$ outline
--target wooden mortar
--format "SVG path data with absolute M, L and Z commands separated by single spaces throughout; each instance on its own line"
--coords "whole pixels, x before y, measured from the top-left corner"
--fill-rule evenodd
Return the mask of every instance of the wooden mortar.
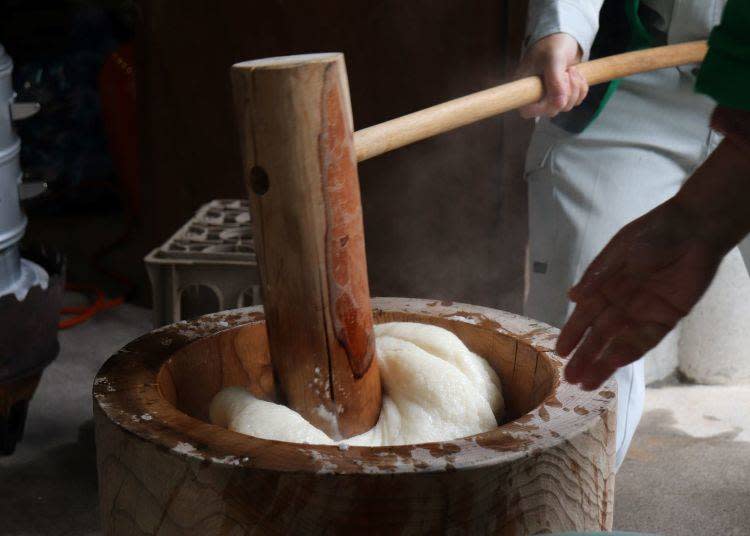
M 354 133 L 343 57 L 335 53 L 247 61 L 233 68 L 233 82 L 246 181 L 252 204 L 268 325 L 260 307 L 219 313 L 158 329 L 129 344 L 103 366 L 94 383 L 94 406 L 101 509 L 105 534 L 240 534 L 377 533 L 381 534 L 486 533 L 508 535 L 611 529 L 613 513 L 616 387 L 613 379 L 597 392 L 583 392 L 560 378 L 564 360 L 553 353 L 556 329 L 509 313 L 474 306 L 406 299 L 375 299 L 371 320 L 356 162 L 538 100 L 544 94 L 540 78 L 531 77 L 462 97 Z M 493 431 L 444 442 L 386 447 L 355 447 L 293 444 L 242 435 L 208 423 L 209 401 L 225 386 L 243 386 L 260 398 L 287 403 L 323 429 L 347 437 L 371 427 L 380 411 L 380 389 L 372 338 L 372 321 L 418 321 L 443 326 L 458 335 L 470 349 L 487 359 L 501 377 L 508 417 Z M 627 53 L 582 64 L 578 68 L 591 84 L 660 68 L 700 61 L 707 48 L 703 41 Z M 327 380 L 325 389 L 307 389 L 319 369 Z M 320 419 L 320 407 L 328 410 L 335 419 Z
M 208 423 L 208 403 L 223 386 L 243 386 L 259 397 L 274 401 L 276 393 L 262 308 L 257 307 L 218 313 L 164 327 L 133 341 L 106 362 L 93 383 L 100 500 L 105 535 L 157 534 L 233 535 L 240 534 L 376 533 L 387 534 L 485 533 L 511 535 L 577 530 L 608 530 L 612 527 L 615 441 L 615 381 L 596 392 L 584 392 L 560 378 L 564 360 L 552 352 L 557 329 L 512 314 L 481 307 L 421 300 L 373 299 L 374 322 L 413 321 L 438 325 L 456 333 L 471 350 L 486 358 L 500 375 L 509 419 L 488 433 L 443 442 L 389 447 L 348 447 L 296 444 L 252 438 Z

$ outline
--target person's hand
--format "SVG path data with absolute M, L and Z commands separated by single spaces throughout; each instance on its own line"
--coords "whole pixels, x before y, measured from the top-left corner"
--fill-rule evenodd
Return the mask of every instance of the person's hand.
M 696 217 L 673 198 L 626 226 L 617 234 L 591 264 L 578 284 L 570 290 L 570 297 L 576 304 L 574 312 L 563 328 L 557 342 L 557 352 L 565 357 L 578 347 L 565 370 L 565 378 L 572 383 L 580 383 L 585 390 L 596 389 L 609 378 L 616 369 L 637 360 L 657 344 L 696 303 L 710 284 L 726 251 L 713 240 L 701 236 L 702 228 Z
M 587 82 L 574 65 L 580 62 L 581 56 L 581 50 L 577 41 L 567 33 L 554 33 L 535 42 L 522 58 L 517 74 L 518 78 L 533 75 L 540 75 L 544 81 L 545 93 L 543 99 L 536 103 L 522 107 L 520 111 L 522 117 L 527 118 L 542 116 L 553 117 L 562 111 L 569 111 L 583 101 L 587 94 L 589 87 Z

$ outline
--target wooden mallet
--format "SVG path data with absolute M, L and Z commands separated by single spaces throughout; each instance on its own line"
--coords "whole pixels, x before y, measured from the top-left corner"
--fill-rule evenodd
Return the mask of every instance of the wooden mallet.
M 272 363 L 287 404 L 332 438 L 347 438 L 370 429 L 377 421 L 381 404 L 381 389 L 375 351 L 365 253 L 364 234 L 349 92 L 342 53 L 281 57 L 235 64 L 232 75 L 247 188 L 250 195 L 256 253 L 259 263 Z
M 244 167 L 244 177 L 250 197 L 254 226 L 254 238 L 261 276 L 272 363 L 286 403 L 333 438 L 346 438 L 365 431 L 377 423 L 381 402 L 381 387 L 375 354 L 357 168 L 357 162 L 539 100 L 544 94 L 540 77 L 529 77 L 449 101 L 354 133 L 347 79 L 342 54 L 333 53 L 272 58 L 236 64 L 231 71 Z M 707 49 L 703 41 L 632 52 L 584 63 L 577 66 L 590 85 L 638 73 L 701 61 Z

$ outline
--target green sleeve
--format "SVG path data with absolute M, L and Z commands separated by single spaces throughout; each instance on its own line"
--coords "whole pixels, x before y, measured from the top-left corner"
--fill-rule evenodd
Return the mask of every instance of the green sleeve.
M 696 84 L 696 90 L 711 97 L 720 105 L 732 108 L 750 110 L 750 0 L 728 0 L 722 16 L 721 24 L 714 28 L 709 37 L 709 51 L 701 67 Z

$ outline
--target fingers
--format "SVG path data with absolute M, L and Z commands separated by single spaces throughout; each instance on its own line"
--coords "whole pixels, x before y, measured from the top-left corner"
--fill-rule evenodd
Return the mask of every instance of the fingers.
M 562 57 L 555 57 L 545 66 L 544 73 L 546 110 L 545 111 L 549 117 L 554 117 L 561 110 L 565 107 L 570 97 L 571 89 L 570 77 L 567 71 L 567 66 Z
M 634 274 L 627 274 L 625 270 L 613 272 L 607 266 L 599 266 L 599 273 L 606 273 L 607 277 L 599 283 L 595 295 L 581 299 L 559 335 L 556 349 L 560 355 L 568 355 L 578 346 L 565 371 L 565 378 L 572 383 L 580 383 L 584 389 L 592 390 L 600 386 L 618 368 L 638 359 L 657 344 L 677 323 L 685 314 L 685 310 L 678 308 L 663 292 L 663 287 L 653 290 L 653 277 L 650 285 Z
M 602 315 L 606 315 L 610 309 L 614 311 L 622 311 L 624 315 L 633 318 L 667 324 L 664 316 L 675 309 L 669 309 L 669 305 L 657 296 L 651 296 L 647 290 L 639 290 L 640 280 L 632 276 L 618 272 L 602 283 L 598 292 L 592 296 L 579 301 L 574 311 L 562 329 L 557 341 L 556 352 L 560 355 L 566 356 L 576 347 L 587 330 L 591 327 L 602 326 Z M 655 312 L 642 310 L 654 303 L 658 303 L 659 309 Z
M 568 112 L 581 103 L 585 97 L 588 87 L 586 81 L 574 65 L 568 68 L 568 74 L 570 89 L 570 91 L 566 105 L 562 109 L 563 112 Z
M 579 100 L 577 104 L 578 105 L 582 104 L 585 99 L 588 95 L 589 89 L 589 85 L 586 79 L 581 75 L 582 85 L 581 95 Z
M 642 323 L 625 329 L 618 337 L 612 340 L 597 360 L 587 368 L 581 383 L 582 389 L 590 391 L 599 388 L 617 369 L 636 361 L 657 345 L 671 329 L 661 325 L 652 323 Z
M 619 335 L 631 325 L 628 317 L 616 307 L 609 305 L 596 319 L 571 359 L 565 372 L 566 379 L 573 383 L 580 383 L 587 377 L 591 375 L 591 368 L 599 356 L 615 337 Z
M 585 98 L 588 92 L 588 83 L 575 66 L 571 66 L 568 70 L 570 81 L 571 92 L 567 103 L 563 110 L 566 112 L 581 104 Z
M 607 348 L 604 355 L 587 369 L 583 378 L 580 383 L 583 390 L 590 391 L 597 389 L 613 375 L 618 369 L 635 361 L 639 358 L 639 351 L 634 347 L 625 343 L 617 342 L 613 341 Z
M 556 348 L 556 353 L 562 356 L 567 356 L 578 344 L 582 337 L 599 315 L 606 309 L 609 304 L 602 295 L 598 295 L 584 303 L 579 303 L 568 320 L 563 327 L 557 341 Z
M 580 383 L 583 390 L 593 390 L 599 387 L 619 368 L 639 359 L 660 342 L 674 326 L 648 321 L 634 321 L 628 313 L 610 305 L 594 321 L 565 369 L 565 379 L 572 383 Z
M 527 119 L 540 116 L 555 117 L 567 102 L 569 91 L 569 82 L 567 73 L 563 72 L 559 75 L 553 70 L 548 68 L 545 72 L 543 76 L 545 88 L 545 96 L 539 101 L 530 105 L 525 106 L 520 109 L 521 116 Z M 554 94 L 550 89 L 551 85 L 554 85 Z M 560 78 L 563 79 L 561 83 Z
M 545 89 L 545 95 L 543 99 L 536 103 L 522 107 L 520 111 L 522 117 L 529 118 L 542 116 L 553 117 L 560 112 L 567 112 L 582 103 L 588 93 L 589 85 L 575 66 L 565 67 L 565 63 L 560 60 L 553 60 L 548 63 L 543 74 Z
M 568 112 L 572 110 L 576 105 L 580 92 L 578 86 L 571 81 L 570 86 L 570 92 L 566 103 L 560 111 L 563 112 Z
M 521 108 L 521 116 L 529 118 L 543 115 L 552 117 L 564 109 L 570 109 L 582 101 L 588 90 L 588 86 L 579 72 L 571 73 L 568 68 L 580 62 L 582 51 L 581 46 L 573 36 L 562 32 L 555 32 L 538 40 L 525 52 L 517 72 L 517 76 L 527 76 L 538 73 L 543 79 L 545 95 L 539 102 Z

